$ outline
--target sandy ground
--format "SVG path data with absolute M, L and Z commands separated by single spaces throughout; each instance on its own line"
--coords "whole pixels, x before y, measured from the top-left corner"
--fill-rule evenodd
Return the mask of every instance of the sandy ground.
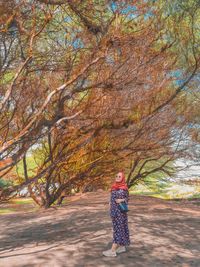
M 82 194 L 80 199 L 74 201 L 61 207 L 53 208 L 49 210 L 41 210 L 38 212 L 20 212 L 0 216 L 0 267 L 40 267 L 102 267 L 106 266 L 145 267 L 159 267 L 163 266 L 174 267 L 181 267 L 200 266 L 200 205 L 191 204 L 187 201 L 180 202 L 168 201 L 150 197 L 131 195 L 129 205 L 129 226 L 131 242 L 127 252 L 120 254 L 114 258 L 110 258 L 102 256 L 102 251 L 110 248 L 112 240 L 112 226 L 109 214 L 109 206 L 104 204 L 109 198 L 109 194 L 104 192 Z

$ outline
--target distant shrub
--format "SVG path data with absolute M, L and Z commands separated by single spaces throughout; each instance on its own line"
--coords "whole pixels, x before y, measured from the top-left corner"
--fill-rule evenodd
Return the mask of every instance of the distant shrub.
M 7 181 L 3 179 L 0 179 L 0 188 L 5 188 L 11 185 L 11 182 Z

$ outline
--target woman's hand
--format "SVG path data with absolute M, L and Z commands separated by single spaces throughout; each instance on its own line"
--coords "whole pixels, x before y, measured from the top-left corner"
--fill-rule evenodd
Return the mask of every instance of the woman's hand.
M 117 199 L 115 200 L 117 204 L 118 202 L 118 204 L 126 200 L 124 199 Z

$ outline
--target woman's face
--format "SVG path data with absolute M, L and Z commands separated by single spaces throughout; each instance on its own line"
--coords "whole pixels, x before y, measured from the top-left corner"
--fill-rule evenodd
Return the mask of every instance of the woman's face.
M 122 181 L 122 177 L 123 177 L 121 172 L 117 173 L 117 174 L 115 178 L 116 183 L 117 182 L 121 182 Z

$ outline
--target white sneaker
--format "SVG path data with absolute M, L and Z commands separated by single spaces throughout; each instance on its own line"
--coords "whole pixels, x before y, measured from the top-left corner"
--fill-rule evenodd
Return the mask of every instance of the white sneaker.
M 116 252 L 111 250 L 110 248 L 109 250 L 105 251 L 104 250 L 102 254 L 105 256 L 116 257 L 117 256 Z
M 125 246 L 121 246 L 116 249 L 116 253 L 119 253 L 126 252 L 126 247 Z

